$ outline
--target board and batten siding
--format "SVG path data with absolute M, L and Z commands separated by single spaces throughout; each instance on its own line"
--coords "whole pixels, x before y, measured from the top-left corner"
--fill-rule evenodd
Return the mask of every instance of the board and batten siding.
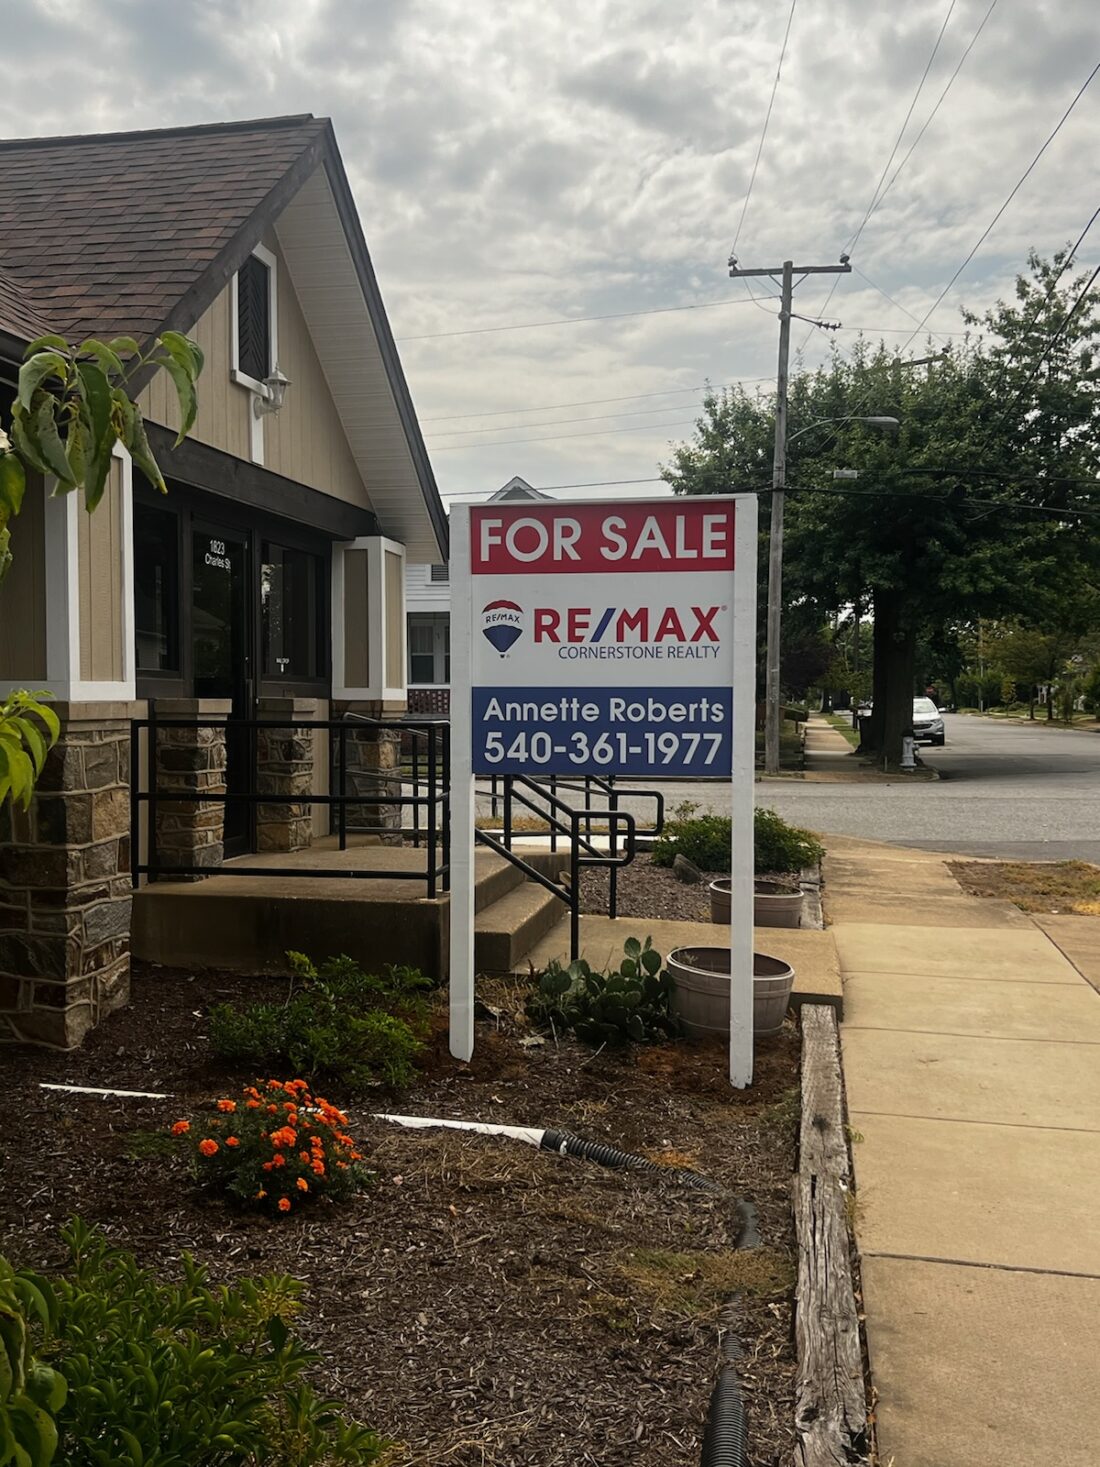
M 263 417 L 263 466 L 273 472 L 360 507 L 370 508 L 369 496 L 348 442 L 275 234 L 269 231 L 262 243 L 276 256 L 278 365 L 290 380 L 282 410 Z M 205 353 L 205 366 L 198 383 L 198 414 L 190 435 L 199 442 L 250 462 L 254 396 L 250 390 L 232 380 L 233 290 L 227 286 L 189 332 Z M 152 379 L 138 399 L 144 416 L 175 431 L 179 422 L 175 388 L 163 370 Z
M 47 678 L 46 629 L 46 575 L 45 570 L 44 485 L 40 475 L 29 472 L 21 512 L 10 524 L 13 562 L 0 588 L 0 682 L 17 682 L 32 685 Z
M 101 503 L 94 514 L 87 513 L 81 501 L 78 518 L 79 610 L 80 636 L 80 675 L 83 680 L 95 682 L 118 682 L 124 678 L 123 537 L 122 492 L 123 474 L 121 462 L 114 457 Z

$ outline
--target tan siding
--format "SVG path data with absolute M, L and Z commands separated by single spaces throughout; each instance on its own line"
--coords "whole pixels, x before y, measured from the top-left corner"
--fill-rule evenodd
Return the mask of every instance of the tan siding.
M 366 550 L 346 550 L 344 554 L 344 619 L 345 651 L 344 683 L 347 688 L 367 688 L 370 684 L 368 577 L 368 554 Z
M 191 434 L 197 441 L 246 460 L 250 460 L 250 429 L 251 393 L 231 381 L 232 357 L 232 290 L 227 286 L 189 332 L 204 351 L 206 363 L 198 384 L 199 410 Z M 157 373 L 138 399 L 143 413 L 152 421 L 178 430 L 179 416 L 175 388 L 167 374 L 162 371 Z
M 402 556 L 387 550 L 384 555 L 385 630 L 386 634 L 384 683 L 387 688 L 403 687 L 405 682 L 404 670 L 403 627 L 404 608 Z
M 282 411 L 263 420 L 265 468 L 350 503 L 369 508 L 369 499 L 312 341 L 290 275 L 274 235 L 268 235 L 263 244 L 277 256 L 278 336 L 278 365 L 291 381 Z M 190 435 L 200 442 L 250 462 L 251 458 L 250 418 L 254 395 L 232 380 L 232 288 L 227 286 L 195 325 L 190 333 L 205 352 L 205 366 L 198 383 L 199 411 Z M 152 421 L 177 430 L 179 418 L 174 385 L 165 373 L 159 372 L 138 399 L 143 412 Z
M 88 514 L 81 503 L 78 507 L 79 593 L 80 619 L 80 678 L 89 681 L 120 681 L 124 675 L 123 646 L 122 570 L 123 562 L 121 496 L 122 490 L 122 464 L 114 458 L 104 496 L 94 514 Z
M 0 588 L 0 679 L 32 683 L 46 679 L 46 603 L 44 529 L 44 488 L 40 475 L 32 474 L 28 478 L 21 514 L 9 523 L 13 562 Z

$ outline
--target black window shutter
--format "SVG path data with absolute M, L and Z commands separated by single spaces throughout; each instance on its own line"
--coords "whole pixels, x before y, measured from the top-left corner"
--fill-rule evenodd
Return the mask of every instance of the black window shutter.
M 270 358 L 270 322 L 269 267 L 256 256 L 250 256 L 238 273 L 238 365 L 240 371 L 259 381 L 263 381 L 273 368 Z

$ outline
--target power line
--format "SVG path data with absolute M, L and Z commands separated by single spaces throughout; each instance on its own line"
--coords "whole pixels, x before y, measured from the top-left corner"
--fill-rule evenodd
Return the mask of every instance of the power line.
M 889 192 L 920 142 L 951 88 L 970 52 L 977 41 L 999 0 L 991 0 L 990 5 L 967 45 L 941 94 L 897 168 L 871 209 L 868 217 L 873 216 Z
M 957 0 L 950 0 L 946 14 L 889 155 L 884 165 L 861 222 L 842 252 L 842 257 L 847 257 L 858 241 L 876 205 L 883 182 L 897 152 L 939 48 Z M 839 277 L 833 280 L 826 298 L 817 314 L 822 316 L 827 309 L 839 285 Z M 813 333 L 812 327 L 806 334 L 799 348 L 800 353 L 804 350 Z
M 576 317 L 558 318 L 532 322 L 515 323 L 421 334 L 396 338 L 399 343 L 520 330 L 528 330 L 601 321 L 641 317 L 659 314 L 693 311 L 725 306 L 747 305 L 751 302 L 738 298 L 668 307 Z
M 696 419 L 689 422 L 650 425 L 638 424 L 623 428 L 556 435 L 544 435 L 539 437 L 504 440 L 498 440 L 491 444 L 476 443 L 453 444 L 436 446 L 430 450 L 433 454 L 445 451 L 475 448 L 485 449 L 520 444 L 544 442 L 554 442 L 564 439 L 599 436 L 629 432 L 645 431 L 652 427 L 656 429 L 691 427 L 695 426 Z
M 1061 117 L 977 240 L 913 332 L 900 350 L 904 351 L 924 327 L 988 237 L 1042 157 L 1060 131 L 1100 69 L 1100 62 L 1097 62 Z
M 544 403 L 525 408 L 517 408 L 419 418 L 420 424 L 490 416 L 511 416 L 518 413 L 553 410 L 579 406 L 590 406 L 632 400 L 639 400 L 661 396 L 702 392 L 708 390 L 721 391 L 738 383 L 713 384 L 705 383 L 695 386 L 664 390 L 660 392 L 632 394 L 601 399 L 587 399 L 561 403 Z M 740 384 L 770 381 L 770 376 L 751 379 L 739 379 Z
M 919 320 L 916 314 L 900 303 L 883 288 L 874 281 L 870 279 L 861 268 L 853 264 L 853 271 L 879 294 L 883 296 L 888 302 L 915 322 Z M 949 333 L 933 332 L 932 334 L 946 340 L 950 340 Z M 906 328 L 898 328 L 902 331 Z
M 769 125 L 794 16 L 797 0 L 792 0 L 775 75 L 747 191 L 744 199 L 732 249 L 735 254 L 755 182 Z M 750 289 L 748 298 L 755 300 Z
M 564 425 L 581 422 L 608 420 L 620 417 L 638 417 L 656 413 L 687 410 L 691 404 L 675 404 L 666 407 L 598 415 L 590 415 L 558 420 L 500 425 L 470 430 L 454 430 L 440 429 L 435 432 L 447 436 L 466 437 L 486 433 L 503 432 L 512 430 Z M 658 423 L 654 423 L 655 428 L 662 425 Z
M 668 483 L 658 476 L 650 478 L 636 478 L 608 481 L 592 481 L 544 486 L 535 486 L 539 492 L 547 492 L 583 488 L 619 487 L 640 484 Z M 454 498 L 464 494 L 482 492 L 489 494 L 497 491 L 441 491 L 441 498 Z

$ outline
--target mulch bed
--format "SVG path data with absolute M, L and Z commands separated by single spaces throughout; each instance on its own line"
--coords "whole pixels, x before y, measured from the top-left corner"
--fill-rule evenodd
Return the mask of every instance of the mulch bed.
M 705 873 L 701 882 L 694 884 L 684 883 L 670 869 L 655 865 L 649 855 L 643 854 L 618 872 L 618 916 L 656 919 L 711 922 L 709 883 L 729 873 Z M 584 913 L 608 915 L 609 874 L 605 869 L 591 868 L 581 871 L 581 909 Z M 797 877 L 785 874 L 758 873 L 759 879 L 771 879 L 797 887 Z
M 461 1066 L 448 1056 L 442 1010 L 422 1081 L 401 1099 L 379 1095 L 349 1106 L 376 1176 L 374 1188 L 340 1210 L 322 1203 L 278 1221 L 236 1211 L 196 1191 L 179 1156 L 159 1153 L 156 1140 L 179 1114 L 255 1077 L 220 1069 L 208 1058 L 205 1011 L 212 1001 L 279 994 L 280 981 L 151 969 L 135 973 L 133 1005 L 105 1021 L 78 1053 L 6 1052 L 0 1135 L 0 1248 L 17 1264 L 49 1269 L 63 1261 L 57 1227 L 76 1213 L 148 1262 L 172 1273 L 186 1248 L 219 1280 L 283 1270 L 308 1281 L 301 1331 L 325 1356 L 318 1384 L 398 1444 L 392 1465 L 696 1467 L 724 1321 L 741 1339 L 753 1467 L 778 1467 L 791 1453 L 794 1361 L 790 1301 L 794 1255 L 789 1196 L 798 1108 L 798 1039 L 792 1029 L 758 1051 L 757 1082 L 747 1093 L 729 1090 L 721 1047 L 677 1045 L 597 1054 L 566 1041 L 523 1048 L 522 988 L 502 983 L 484 992 L 498 1018 L 479 1023 L 475 1061 Z M 444 1132 L 410 1132 L 368 1119 L 371 1111 L 386 1108 L 437 1116 L 559 1127 L 673 1164 L 695 1166 L 755 1204 L 762 1248 L 733 1252 L 738 1223 L 730 1202 L 668 1181 L 539 1153 L 520 1144 Z M 170 1091 L 170 1102 L 110 1099 L 41 1091 L 39 1081 Z

